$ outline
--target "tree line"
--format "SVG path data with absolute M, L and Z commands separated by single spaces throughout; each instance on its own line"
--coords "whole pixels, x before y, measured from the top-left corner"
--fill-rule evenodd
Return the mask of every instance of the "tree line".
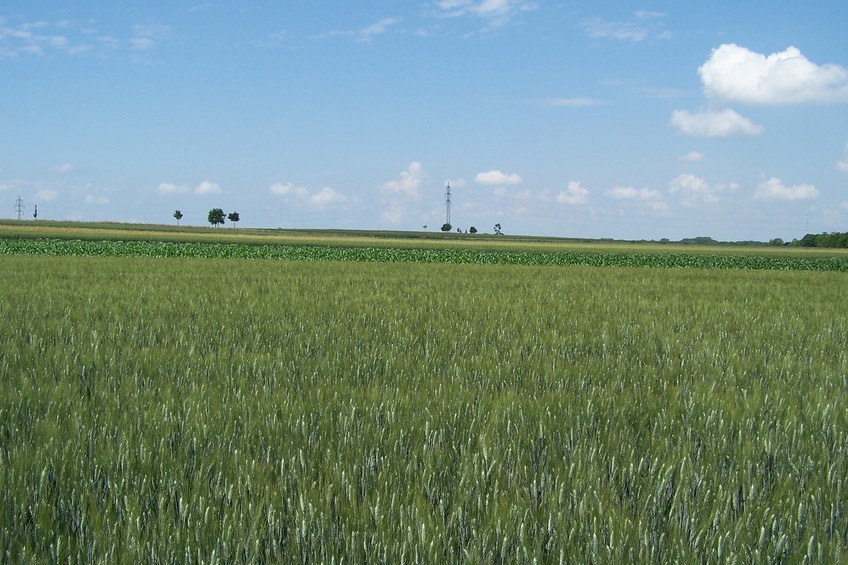
M 234 228 L 236 223 L 240 221 L 240 216 L 238 212 L 233 212 L 226 214 L 222 208 L 213 208 L 208 213 L 207 221 L 213 226 L 224 225 L 226 218 L 232 223 Z M 175 210 L 172 216 L 176 219 L 178 227 L 180 220 L 185 216 L 180 210 Z
M 796 239 L 791 242 L 792 246 L 809 247 L 834 248 L 848 248 L 848 232 L 827 232 L 818 234 L 806 234 L 801 240 Z

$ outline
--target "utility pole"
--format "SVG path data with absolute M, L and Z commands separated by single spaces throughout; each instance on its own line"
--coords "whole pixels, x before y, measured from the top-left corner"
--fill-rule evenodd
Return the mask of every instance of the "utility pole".
M 20 194 L 15 202 L 15 209 L 17 213 L 17 219 L 20 220 L 22 219 L 22 215 L 24 207 L 22 199 L 21 200 Z
M 451 190 L 449 181 L 446 186 L 446 224 L 449 225 L 451 224 L 450 216 L 451 200 Z

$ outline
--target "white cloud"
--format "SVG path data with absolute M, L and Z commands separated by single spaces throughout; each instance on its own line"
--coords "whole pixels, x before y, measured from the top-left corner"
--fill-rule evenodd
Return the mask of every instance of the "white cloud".
M 789 46 L 786 50 L 765 56 L 734 44 L 724 44 L 713 51 L 708 61 L 698 69 L 707 95 L 719 99 L 750 104 L 782 104 L 806 102 L 848 102 L 848 69 L 834 64 L 816 65 L 803 56 L 797 48 Z
M 99 197 L 89 194 L 84 197 L 85 203 L 90 204 L 108 204 L 109 200 L 104 197 Z
M 606 195 L 614 199 L 621 200 L 633 200 L 644 201 L 657 200 L 661 199 L 661 194 L 655 190 L 647 188 L 638 189 L 631 187 L 625 187 L 617 186 L 612 189 L 605 191 Z
M 844 172 L 848 172 L 848 145 L 846 145 L 843 158 L 837 162 L 836 166 L 837 170 Z
M 704 159 L 704 154 L 700 152 L 696 151 L 690 151 L 690 152 L 680 157 L 681 161 L 693 162 L 700 161 Z
M 375 36 L 385 33 L 393 26 L 402 21 L 402 18 L 385 18 L 357 31 L 357 38 L 359 41 L 368 42 Z
M 439 17 L 453 17 L 472 16 L 486 20 L 489 28 L 499 27 L 505 24 L 518 13 L 536 9 L 537 5 L 535 1 L 525 0 L 439 0 L 434 3 Z
M 163 194 L 170 194 L 185 193 L 189 191 L 189 187 L 186 185 L 180 185 L 172 183 L 160 183 L 156 188 L 157 191 Z
M 673 35 L 664 29 L 660 21 L 667 15 L 663 13 L 640 10 L 635 13 L 636 19 L 627 21 L 610 21 L 599 18 L 590 18 L 582 22 L 582 26 L 586 34 L 592 38 L 635 42 L 640 42 L 650 39 L 668 39 Z
M 705 137 L 726 137 L 734 135 L 759 135 L 765 129 L 730 109 L 726 109 L 722 111 L 714 111 L 710 110 L 701 112 L 693 113 L 683 110 L 674 111 L 671 120 L 672 125 L 686 135 Z
M 756 200 L 783 200 L 788 201 L 805 200 L 817 198 L 819 193 L 815 186 L 810 184 L 803 184 L 790 186 L 786 185 L 778 178 L 772 177 L 766 181 L 762 182 L 755 191 L 753 198 Z
M 576 97 L 574 98 L 548 98 L 542 100 L 538 103 L 544 106 L 557 107 L 588 107 L 608 104 L 606 102 L 599 99 L 584 97 Z
M 61 173 L 67 173 L 73 171 L 73 167 L 70 163 L 67 163 L 60 165 L 56 170 Z
M 56 199 L 59 195 L 58 191 L 51 189 L 42 187 L 37 189 L 34 200 L 38 202 L 43 202 L 52 201 Z
M 400 173 L 400 177 L 394 180 L 388 181 L 382 185 L 382 189 L 386 192 L 392 194 L 397 194 L 412 198 L 418 198 L 420 194 L 420 189 L 425 177 L 422 164 L 416 161 L 409 164 L 408 168 Z
M 303 198 L 308 197 L 309 193 L 308 189 L 301 187 L 289 182 L 290 183 L 275 183 L 268 189 L 272 194 L 279 195 L 292 195 Z
M 684 173 L 672 180 L 669 185 L 669 189 L 670 193 L 680 195 L 685 206 L 696 206 L 700 204 L 712 204 L 716 203 L 720 200 L 719 194 L 723 192 L 732 192 L 738 189 L 737 183 L 711 185 L 704 179 L 689 173 Z
M 392 224 L 400 224 L 404 219 L 406 215 L 406 209 L 399 201 L 390 201 L 381 214 L 382 219 Z
M 310 202 L 317 207 L 324 207 L 329 206 L 347 201 L 346 197 L 332 188 L 330 187 L 325 187 L 310 197 Z
M 567 205 L 576 205 L 583 204 L 588 201 L 589 190 L 583 187 L 579 181 L 570 181 L 566 189 L 561 191 L 555 198 L 556 202 Z
M 152 49 L 156 46 L 157 42 L 167 36 L 170 32 L 170 27 L 162 24 L 142 24 L 133 26 L 134 34 L 129 40 L 130 46 L 135 50 L 140 51 L 144 51 Z
M 269 192 L 275 195 L 289 197 L 294 199 L 302 204 L 315 208 L 325 208 L 340 204 L 345 203 L 349 200 L 345 195 L 337 191 L 331 187 L 325 187 L 317 191 L 312 191 L 304 187 L 298 186 L 289 182 L 287 183 L 275 183 L 269 187 Z
M 506 174 L 498 170 L 490 170 L 492 171 L 478 173 L 475 178 L 475 183 L 486 185 L 496 185 L 500 186 L 507 185 L 516 185 L 522 183 L 522 178 L 517 174 Z
M 199 195 L 206 194 L 210 194 L 223 192 L 219 184 L 204 180 L 194 188 L 194 193 Z

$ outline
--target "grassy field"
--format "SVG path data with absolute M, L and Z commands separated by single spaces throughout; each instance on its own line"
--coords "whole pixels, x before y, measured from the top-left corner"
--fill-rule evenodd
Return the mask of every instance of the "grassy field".
M 534 562 L 750 562 L 765 563 L 840 562 L 848 556 L 845 480 L 848 471 L 848 288 L 842 273 L 729 270 L 559 267 L 94 257 L 31 257 L 11 255 L 0 258 L 0 466 L 0 555 L 10 562 Z
M 36 238 L 93 240 L 146 241 L 287 245 L 304 246 L 329 246 L 416 249 L 463 249 L 499 251 L 546 252 L 578 251 L 593 252 L 671 253 L 795 257 L 835 257 L 848 260 L 848 249 L 804 248 L 761 245 L 697 245 L 673 243 L 628 242 L 607 240 L 590 240 L 507 235 L 443 233 L 435 231 L 421 232 L 259 229 L 222 227 L 218 228 L 207 227 L 137 224 L 0 220 L 0 239 L 19 238 L 31 239 Z

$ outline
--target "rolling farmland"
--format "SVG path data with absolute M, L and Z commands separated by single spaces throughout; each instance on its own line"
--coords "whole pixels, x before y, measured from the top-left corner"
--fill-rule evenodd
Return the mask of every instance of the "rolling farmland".
M 0 349 L 0 551 L 8 561 L 389 562 L 838 562 L 848 555 L 845 478 L 848 473 L 848 294 L 842 269 L 724 268 L 658 268 L 470 260 L 425 262 L 324 257 L 320 261 L 180 257 L 166 254 L 52 253 L 40 257 L 12 251 L 3 260 Z

